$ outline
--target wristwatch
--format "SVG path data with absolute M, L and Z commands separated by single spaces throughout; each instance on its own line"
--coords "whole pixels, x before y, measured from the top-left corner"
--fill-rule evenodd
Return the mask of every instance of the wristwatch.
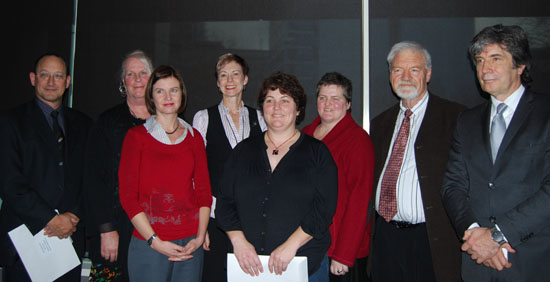
M 147 243 L 150 247 L 151 246 L 154 239 L 158 237 L 157 234 L 153 234 L 147 241 Z
M 500 245 L 502 246 L 503 244 L 507 243 L 506 239 L 504 238 L 504 234 L 499 230 L 497 229 L 496 225 L 490 229 L 491 233 L 492 239 Z

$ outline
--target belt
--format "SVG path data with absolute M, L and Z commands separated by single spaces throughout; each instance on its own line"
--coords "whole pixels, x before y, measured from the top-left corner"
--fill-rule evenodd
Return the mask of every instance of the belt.
M 402 221 L 398 221 L 392 220 L 388 223 L 394 226 L 395 228 L 400 229 L 409 229 L 414 228 L 424 223 L 413 224 L 413 223 Z

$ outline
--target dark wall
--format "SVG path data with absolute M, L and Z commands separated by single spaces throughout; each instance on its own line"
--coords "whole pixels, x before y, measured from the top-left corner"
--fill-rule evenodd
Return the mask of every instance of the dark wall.
M 219 103 L 220 98 L 213 73 L 217 57 L 227 52 L 234 52 L 245 58 L 250 65 L 249 82 L 244 98 L 246 103 L 255 106 L 261 81 L 274 72 L 280 70 L 296 75 L 306 90 L 310 102 L 306 111 L 305 125 L 316 117 L 315 98 L 315 85 L 323 73 L 330 71 L 340 71 L 352 79 L 357 90 L 354 114 L 360 121 L 362 100 L 361 40 L 361 2 L 356 0 L 335 2 L 326 0 L 292 1 L 205 1 L 177 1 L 145 2 L 140 6 L 134 6 L 132 1 L 87 1 L 80 4 L 75 85 L 75 107 L 83 110 L 94 117 L 107 108 L 123 100 L 118 93 L 119 73 L 122 57 L 131 50 L 140 49 L 152 56 L 154 65 L 171 64 L 182 72 L 189 94 L 189 99 L 185 115 L 189 122 L 197 110 Z
M 254 106 L 260 83 L 267 76 L 278 69 L 292 73 L 299 78 L 309 96 L 305 125 L 316 116 L 315 101 L 315 84 L 324 72 L 340 71 L 354 82 L 353 116 L 359 123 L 362 119 L 362 37 L 361 24 L 362 2 L 358 0 L 333 1 L 325 0 L 296 1 L 292 0 L 224 1 L 211 0 L 197 1 L 112 1 L 100 0 L 95 1 L 79 1 L 73 106 L 95 118 L 104 110 L 122 101 L 118 91 L 120 63 L 124 54 L 136 49 L 143 50 L 152 56 L 155 64 L 172 64 L 182 72 L 190 95 L 185 117 L 189 121 L 197 110 L 219 102 L 220 98 L 216 88 L 213 70 L 217 57 L 226 52 L 235 52 L 246 58 L 251 67 L 250 82 L 245 93 L 245 102 Z M 417 41 L 427 47 L 433 58 L 433 75 L 429 88 L 433 93 L 471 106 L 483 101 L 467 51 L 469 41 L 479 29 L 479 17 L 494 17 L 487 22 L 505 19 L 499 17 L 542 17 L 550 15 L 550 11 L 544 1 L 502 1 L 490 0 L 481 2 L 471 0 L 425 1 L 370 0 L 369 4 L 370 18 L 370 119 L 397 101 L 390 89 L 385 58 L 391 46 L 401 40 Z M 16 7 L 5 11 L 12 24 L 8 29 L 13 40 L 7 44 L 9 67 L 6 94 L 0 109 L 5 109 L 28 100 L 34 95 L 28 77 L 36 57 L 47 51 L 55 51 L 69 58 L 73 1 L 41 1 L 15 3 Z M 533 49 L 533 89 L 540 92 L 546 91 L 543 84 L 550 74 L 550 51 L 546 40 Z M 548 18 L 541 18 L 541 28 L 533 28 L 548 36 Z M 228 37 L 220 36 L 219 32 L 232 34 Z
M 30 100 L 34 95 L 34 90 L 30 83 L 29 74 L 33 69 L 36 58 L 47 52 L 55 52 L 68 59 L 70 55 L 71 32 L 73 9 L 73 1 L 31 1 L 16 1 L 2 8 L 6 19 L 3 29 L 6 33 L 3 37 L 2 44 L 8 64 L 6 74 L 2 80 L 5 87 L 2 93 L 3 101 L 0 105 L 0 111 Z

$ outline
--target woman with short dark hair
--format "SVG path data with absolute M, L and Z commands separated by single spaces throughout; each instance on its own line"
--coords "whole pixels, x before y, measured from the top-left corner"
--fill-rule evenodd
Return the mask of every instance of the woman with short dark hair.
M 293 75 L 279 72 L 272 75 L 263 82 L 258 100 L 262 110 L 268 129 L 264 134 L 248 138 L 235 147 L 225 165 L 216 208 L 217 225 L 226 232 L 231 241 L 235 255 L 243 271 L 254 276 L 264 271 L 258 255 L 270 255 L 268 266 L 270 273 L 282 274 L 294 256 L 306 256 L 308 260 L 309 281 L 328 281 L 328 264 L 327 251 L 331 241 L 328 229 L 336 207 L 337 189 L 337 169 L 329 151 L 323 143 L 298 131 L 295 126 L 302 120 L 305 113 L 306 96 L 301 85 Z

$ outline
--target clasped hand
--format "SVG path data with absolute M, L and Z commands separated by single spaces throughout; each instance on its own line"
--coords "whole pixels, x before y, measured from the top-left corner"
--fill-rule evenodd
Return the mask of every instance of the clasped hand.
M 461 247 L 462 251 L 467 252 L 471 257 L 474 260 L 479 264 L 483 264 L 496 270 L 500 271 L 506 268 L 511 268 L 512 264 L 506 258 L 501 248 L 505 248 L 510 253 L 515 253 L 515 250 L 507 243 L 501 246 L 499 244 L 492 240 L 490 229 L 482 227 L 477 227 L 465 231 L 465 234 L 463 238 L 464 242 Z
M 49 237 L 57 236 L 60 239 L 64 239 L 72 235 L 76 230 L 76 226 L 79 222 L 79 218 L 71 212 L 65 212 L 65 213 L 54 216 L 47 224 L 45 228 L 45 235 Z
M 162 254 L 167 256 L 170 261 L 185 261 L 189 259 L 193 258 L 193 253 L 203 244 L 203 240 L 196 238 L 189 241 L 185 246 L 181 246 L 170 241 L 164 241 L 159 238 L 153 240 L 151 247 L 156 251 Z

